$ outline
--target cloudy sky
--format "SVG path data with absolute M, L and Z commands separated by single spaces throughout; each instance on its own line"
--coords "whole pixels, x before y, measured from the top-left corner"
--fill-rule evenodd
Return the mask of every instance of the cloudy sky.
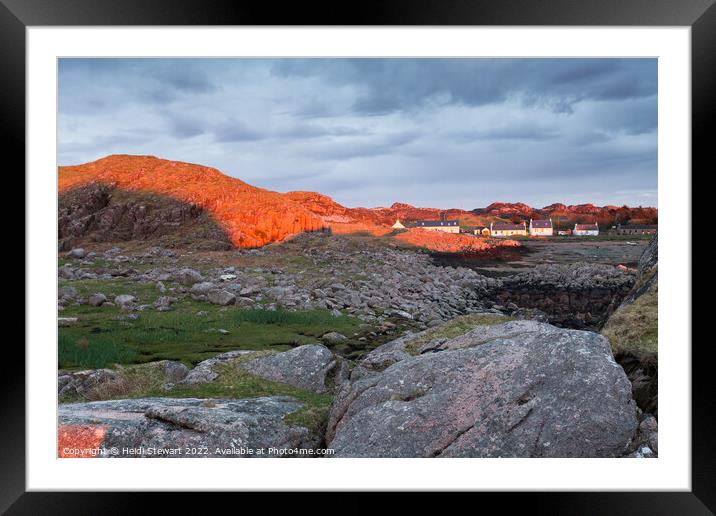
M 278 191 L 305 190 L 321 192 L 348 206 L 386 206 L 398 201 L 423 206 L 471 209 L 496 201 L 523 202 L 539 207 L 555 202 L 657 206 L 657 60 L 648 59 L 61 59 L 59 66 L 59 165 L 81 164 L 115 153 L 142 154 L 212 166 L 251 184 Z

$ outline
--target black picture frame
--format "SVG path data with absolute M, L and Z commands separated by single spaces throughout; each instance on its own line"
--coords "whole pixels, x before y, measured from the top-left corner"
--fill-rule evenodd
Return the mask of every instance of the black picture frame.
M 704 175 L 713 144 L 708 139 L 716 117 L 716 0 L 433 0 L 388 0 L 347 4 L 337 8 L 335 3 L 321 2 L 275 4 L 271 2 L 214 0 L 0 0 L 0 122 L 15 170 L 25 170 L 25 30 L 28 26 L 195 25 L 442 25 L 667 26 L 690 26 L 692 42 L 692 170 L 701 169 Z M 692 492 L 552 493 L 508 493 L 510 509 L 529 508 L 531 513 L 568 514 L 713 514 L 716 509 L 716 457 L 713 390 L 710 384 L 709 341 L 692 348 Z M 25 493 L 25 397 L 24 352 L 16 346 L 12 369 L 2 373 L 2 422 L 0 429 L 0 509 L 8 514 L 120 514 L 137 511 L 136 507 L 147 507 L 147 493 Z M 186 512 L 197 499 L 184 493 L 163 495 L 164 512 L 169 512 L 169 505 L 179 504 Z

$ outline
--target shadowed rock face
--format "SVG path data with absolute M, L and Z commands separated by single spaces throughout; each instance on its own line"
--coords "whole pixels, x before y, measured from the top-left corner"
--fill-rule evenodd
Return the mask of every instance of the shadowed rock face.
M 60 250 L 66 250 L 83 242 L 117 242 L 135 240 L 151 240 L 155 243 L 167 247 L 190 247 L 208 250 L 231 249 L 231 243 L 223 229 L 200 207 L 164 196 L 143 192 L 130 192 L 95 183 L 91 183 L 59 194 L 58 237 Z
M 67 447 L 77 447 L 77 433 L 97 436 L 98 442 L 91 443 L 103 449 L 101 457 L 130 456 L 111 454 L 111 448 L 142 448 L 144 452 L 134 456 L 156 456 L 167 457 L 178 456 L 209 457 L 235 456 L 220 453 L 216 450 L 275 447 L 282 449 L 315 448 L 320 438 L 304 427 L 290 425 L 283 420 L 285 416 L 300 409 L 303 405 L 291 397 L 273 396 L 240 400 L 173 399 L 167 398 L 131 399 L 59 405 L 59 433 L 60 441 L 67 435 Z M 185 454 L 185 448 L 205 448 L 208 453 L 199 455 Z M 183 451 L 179 454 L 158 454 L 151 450 L 172 450 L 178 448 Z M 60 442 L 60 454 L 65 446 Z
M 570 265 L 539 265 L 529 271 L 501 278 L 501 283 L 492 293 L 492 297 L 502 304 L 513 303 L 522 308 L 536 308 L 546 313 L 552 323 L 571 328 L 597 330 L 601 328 L 609 314 L 629 292 L 634 284 L 634 275 L 607 265 L 578 263 Z
M 641 409 L 648 414 L 658 415 L 658 237 L 656 234 L 641 256 L 639 262 L 639 271 L 634 286 L 609 317 L 602 332 L 611 342 L 616 359 L 626 372 L 632 384 L 634 398 Z
M 300 232 L 319 230 L 325 227 L 324 223 L 311 212 L 279 193 L 254 187 L 234 178 L 225 175 L 215 169 L 198 165 L 160 159 L 150 156 L 112 155 L 90 163 L 76 166 L 58 167 L 58 190 L 63 192 L 92 183 L 103 183 L 128 191 L 163 195 L 184 203 L 202 208 L 222 226 L 234 247 L 258 247 Z
M 625 373 L 614 361 L 607 340 L 595 333 L 560 329 L 544 323 L 529 322 L 523 333 L 515 333 L 516 327 L 509 323 L 491 327 L 489 334 L 475 335 L 473 347 L 467 347 L 466 336 L 458 337 L 454 351 L 448 341 L 445 351 L 404 358 L 382 371 L 359 366 L 338 394 L 329 418 L 327 441 L 338 457 L 615 457 L 627 452 L 638 425 L 635 405 Z

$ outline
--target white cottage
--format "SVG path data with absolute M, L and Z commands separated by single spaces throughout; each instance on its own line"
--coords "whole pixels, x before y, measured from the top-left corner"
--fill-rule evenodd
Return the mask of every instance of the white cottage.
M 547 220 L 536 220 L 530 219 L 529 230 L 529 236 L 553 236 L 553 227 L 551 218 Z
M 598 236 L 599 232 L 598 223 L 592 224 L 575 224 L 573 234 L 577 236 Z
M 501 223 L 491 223 L 490 228 L 490 232 L 492 237 L 517 236 L 527 236 L 528 232 L 527 231 L 526 223 L 522 222 L 521 224 Z
M 443 232 L 452 233 L 459 233 L 460 231 L 459 220 L 439 220 L 437 221 L 419 221 L 415 222 L 415 227 L 421 228 L 426 230 Z
M 401 223 L 399 219 L 397 219 L 395 223 L 392 226 L 392 228 L 397 229 L 405 229 L 405 226 Z

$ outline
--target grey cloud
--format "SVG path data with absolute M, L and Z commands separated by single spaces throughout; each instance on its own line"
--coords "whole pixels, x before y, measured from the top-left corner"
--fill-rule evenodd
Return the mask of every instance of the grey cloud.
M 212 166 L 257 186 L 280 190 L 315 190 L 348 205 L 376 206 L 399 201 L 425 206 L 473 208 L 497 200 L 543 205 L 555 202 L 641 203 L 657 190 L 657 63 L 651 59 L 94 59 L 61 59 L 59 67 L 59 163 L 87 162 L 114 152 L 148 154 Z
M 167 117 L 170 134 L 180 139 L 186 139 L 201 135 L 205 133 L 205 129 L 204 125 L 200 119 L 180 114 L 176 115 L 171 115 Z
M 637 98 L 656 94 L 656 61 L 651 59 L 362 59 L 319 60 L 315 59 L 292 59 L 274 62 L 271 71 L 278 76 L 319 76 L 332 83 L 357 85 L 363 92 L 353 105 L 356 111 L 367 114 L 384 114 L 392 111 L 413 109 L 435 100 L 472 105 L 481 105 L 503 101 L 512 96 L 521 94 L 529 105 L 539 104 L 552 106 L 555 111 L 570 112 L 574 103 L 588 99 L 607 100 Z
M 513 127 L 499 127 L 483 130 L 468 131 L 451 133 L 450 136 L 455 139 L 464 141 L 485 140 L 525 140 L 540 141 L 552 139 L 559 137 L 560 133 L 555 130 L 547 128 L 523 126 L 515 126 Z
M 302 155 L 312 157 L 319 160 L 347 160 L 355 158 L 375 157 L 400 152 L 401 147 L 416 141 L 420 137 L 420 133 L 416 131 L 411 131 L 400 133 L 387 134 L 368 140 L 364 139 L 350 140 L 340 140 L 323 143 L 297 151 Z
M 228 121 L 218 125 L 213 129 L 213 133 L 217 142 L 229 142 L 252 141 L 259 140 L 263 138 L 262 134 L 258 131 L 252 128 L 248 127 L 243 123 L 238 121 Z

